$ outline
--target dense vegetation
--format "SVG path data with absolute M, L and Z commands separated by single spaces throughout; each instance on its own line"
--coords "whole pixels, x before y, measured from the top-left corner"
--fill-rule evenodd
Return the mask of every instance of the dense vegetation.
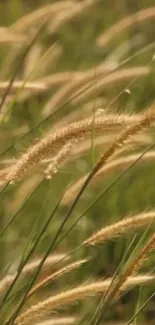
M 155 319 L 154 302 L 154 285 L 155 281 L 154 268 L 154 216 L 154 183 L 155 179 L 154 162 L 155 157 L 154 138 L 155 113 L 154 100 L 155 89 L 154 76 L 155 42 L 153 29 L 155 17 L 155 1 L 114 1 L 88 0 L 36 1 L 8 0 L 0 2 L 0 16 L 1 20 L 0 37 L 0 201 L 0 264 L 1 268 L 0 297 L 0 324 L 50 324 L 128 324 L 131 319 L 133 324 L 153 324 Z M 98 237 L 91 237 L 96 231 Z

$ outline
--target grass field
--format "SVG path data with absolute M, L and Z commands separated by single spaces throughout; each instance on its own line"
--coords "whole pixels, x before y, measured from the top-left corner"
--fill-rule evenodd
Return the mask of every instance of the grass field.
M 86 0 L 36 1 L 9 0 L 0 2 L 0 144 L 0 290 L 0 325 L 25 325 L 34 324 L 47 325 L 76 324 L 105 325 L 154 324 L 155 282 L 154 264 L 155 260 L 154 190 L 155 174 L 154 166 L 155 154 L 154 142 L 155 110 L 154 100 L 155 88 L 154 76 L 155 68 L 155 39 L 154 35 L 155 1 L 123 0 L 116 1 Z

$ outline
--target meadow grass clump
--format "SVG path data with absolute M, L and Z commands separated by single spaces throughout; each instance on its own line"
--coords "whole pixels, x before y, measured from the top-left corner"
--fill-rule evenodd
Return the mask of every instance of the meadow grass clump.
M 0 12 L 2 20 L 0 31 L 2 50 L 0 58 L 0 124 L 1 128 L 0 135 L 0 252 L 1 256 L 0 305 L 0 325 L 15 325 L 88 324 L 92 325 L 107 324 L 153 324 L 155 319 L 154 308 L 154 285 L 155 281 L 154 262 L 155 239 L 154 179 L 154 161 L 155 157 L 154 140 L 155 113 L 154 92 L 154 55 L 155 45 L 152 30 L 152 21 L 155 16 L 155 9 L 150 1 L 146 4 L 138 1 L 138 6 L 114 1 L 110 5 L 99 0 L 83 1 L 49 1 L 25 4 L 20 0 L 16 0 L 17 8 L 13 10 L 11 3 L 7 1 L 0 5 L 2 10 L 9 13 L 7 20 Z

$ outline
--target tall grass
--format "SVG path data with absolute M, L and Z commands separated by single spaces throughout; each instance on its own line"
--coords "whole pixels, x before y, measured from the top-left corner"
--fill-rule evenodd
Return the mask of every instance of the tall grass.
M 152 305 L 154 301 L 154 251 L 155 247 L 154 222 L 155 215 L 154 202 L 154 168 L 155 148 L 154 137 L 155 115 L 154 92 L 154 55 L 155 43 L 152 28 L 155 11 L 150 0 L 147 5 L 138 1 L 138 5 L 112 1 L 110 5 L 99 0 L 83 1 L 62 1 L 41 3 L 26 5 L 18 0 L 18 9 L 8 21 L 4 19 L 0 31 L 2 51 L 0 58 L 1 69 L 0 74 L 0 140 L 0 198 L 1 202 L 0 235 L 1 272 L 0 289 L 0 321 L 1 325 L 56 324 L 129 324 L 133 321 L 138 324 L 155 320 Z M 11 12 L 11 3 L 7 1 L 0 7 Z

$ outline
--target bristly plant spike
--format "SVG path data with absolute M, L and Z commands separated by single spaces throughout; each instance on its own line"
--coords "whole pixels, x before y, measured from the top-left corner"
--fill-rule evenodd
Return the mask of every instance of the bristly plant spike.
M 53 134 L 48 135 L 41 140 L 36 144 L 31 146 L 14 165 L 6 177 L 6 181 L 12 181 L 17 180 L 23 177 L 29 169 L 39 164 L 40 161 L 45 158 L 49 155 L 52 154 L 67 143 L 73 140 L 80 139 L 92 133 L 92 121 L 93 123 L 92 117 L 73 123 L 68 126 L 61 129 L 57 131 Z M 105 115 L 102 117 L 96 117 L 94 123 L 94 129 L 103 131 L 111 129 L 115 127 L 120 127 L 127 123 L 133 124 L 135 120 L 138 123 L 142 123 L 144 116 L 137 116 L 115 115 L 111 115 Z M 153 121 L 153 114 L 152 119 Z
M 67 291 L 61 292 L 61 293 L 47 299 L 31 307 L 18 317 L 17 318 L 15 322 L 16 325 L 29 325 L 31 321 L 35 322 L 39 320 L 40 320 L 46 316 L 54 309 L 58 308 L 58 307 L 67 305 L 75 301 L 83 299 L 87 297 L 96 295 L 97 294 L 105 292 L 112 280 L 113 279 L 106 279 L 108 280 L 100 281 L 88 284 L 83 284 L 72 289 Z M 154 276 L 148 275 L 136 275 L 138 276 L 128 278 L 124 290 L 136 285 L 146 284 L 150 281 L 154 281 L 155 280 Z
M 125 218 L 122 220 L 105 227 L 97 232 L 93 235 L 91 236 L 83 242 L 83 245 L 94 245 L 102 241 L 103 242 L 109 240 L 110 240 L 125 233 L 127 233 L 131 231 L 137 231 L 139 228 L 147 226 L 155 220 L 155 211 L 151 211 L 144 213 L 131 217 Z

